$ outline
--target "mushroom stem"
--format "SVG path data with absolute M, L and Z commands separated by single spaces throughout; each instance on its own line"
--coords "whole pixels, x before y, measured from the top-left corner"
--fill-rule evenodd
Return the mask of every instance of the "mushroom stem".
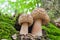
M 20 31 L 20 34 L 24 34 L 24 35 L 28 34 L 28 24 L 27 23 L 23 23 Z
M 42 36 L 42 26 L 41 28 L 42 23 L 41 19 L 39 19 L 35 21 L 32 31 L 32 34 L 35 36 Z

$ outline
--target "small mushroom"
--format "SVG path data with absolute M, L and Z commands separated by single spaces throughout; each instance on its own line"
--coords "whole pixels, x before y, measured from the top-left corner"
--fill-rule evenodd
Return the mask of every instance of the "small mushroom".
M 21 34 L 26 34 L 24 35 L 28 34 L 28 26 L 31 26 L 33 23 L 33 19 L 31 15 L 27 14 L 23 14 L 20 16 L 19 17 L 18 21 L 19 25 L 21 25 L 20 35 Z
M 36 36 L 42 36 L 42 27 L 41 27 L 44 23 L 44 25 L 48 23 L 50 21 L 49 16 L 48 16 L 46 11 L 44 10 L 46 9 L 41 8 L 38 8 L 34 9 L 31 15 L 32 15 L 34 22 L 33 29 L 32 30 L 32 34 Z

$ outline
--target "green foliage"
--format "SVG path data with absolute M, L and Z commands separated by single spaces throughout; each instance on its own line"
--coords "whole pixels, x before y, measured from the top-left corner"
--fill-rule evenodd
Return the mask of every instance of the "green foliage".
M 15 12 L 16 9 L 18 13 L 25 12 L 26 14 L 29 10 L 31 12 L 36 6 L 37 2 L 36 1 L 38 0 L 16 0 L 15 2 L 10 0 L 4 1 L 5 0 L 1 1 L 0 0 L 1 5 L 0 6 L 6 5 L 5 6 L 0 8 L 0 10 L 4 13 L 10 13 L 10 14 L 14 12 Z M 40 5 L 40 0 L 39 3 Z
M 10 19 L 10 17 L 8 15 L 0 14 L 0 39 L 9 39 L 10 40 L 11 39 L 12 40 L 11 37 L 15 32 L 16 34 L 16 31 L 13 26 L 14 26 L 15 21 L 12 19 Z
M 47 36 L 52 40 L 60 40 L 60 29 L 55 26 L 55 25 L 51 23 L 50 22 L 48 26 L 43 26 L 43 29 L 47 32 Z

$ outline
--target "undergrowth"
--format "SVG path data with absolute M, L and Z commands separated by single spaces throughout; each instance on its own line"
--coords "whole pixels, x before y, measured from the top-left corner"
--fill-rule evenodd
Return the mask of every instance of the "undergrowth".
M 15 21 L 16 18 L 13 18 L 13 19 L 7 15 L 1 13 L 0 16 L 0 39 L 5 39 L 12 40 L 11 37 L 11 36 L 17 32 L 14 27 Z M 54 24 L 50 23 L 46 26 L 42 26 L 42 27 L 46 32 L 48 37 L 52 40 L 60 40 L 60 29 L 55 26 Z

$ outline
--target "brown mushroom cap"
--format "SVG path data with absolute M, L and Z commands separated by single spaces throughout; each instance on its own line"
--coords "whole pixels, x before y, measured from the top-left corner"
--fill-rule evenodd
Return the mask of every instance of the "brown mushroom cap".
M 41 8 L 37 8 L 33 10 L 31 16 L 32 14 L 32 16 L 34 20 L 38 19 L 42 19 L 42 23 L 45 24 L 46 24 L 50 21 L 49 16 L 48 16 L 46 11 L 44 10 L 46 9 Z
M 22 25 L 24 23 L 28 23 L 29 25 L 29 26 L 33 24 L 33 19 L 31 15 L 27 14 L 21 14 L 23 15 L 19 16 L 18 21 L 19 25 Z

